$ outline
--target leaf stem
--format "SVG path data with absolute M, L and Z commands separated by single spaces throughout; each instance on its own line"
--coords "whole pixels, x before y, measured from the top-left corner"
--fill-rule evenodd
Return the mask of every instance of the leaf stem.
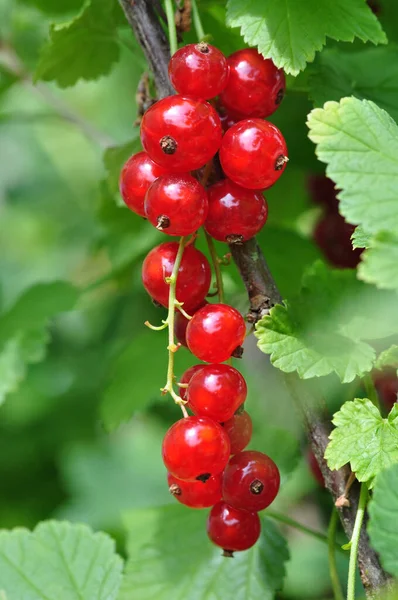
M 347 592 L 347 600 L 355 600 L 355 581 L 357 564 L 358 550 L 360 534 L 365 512 L 365 510 L 368 498 L 368 489 L 366 483 L 362 483 L 361 488 L 358 507 L 355 519 L 354 528 L 352 533 L 351 542 L 348 577 Z
M 177 51 L 178 47 L 177 36 L 177 32 L 176 28 L 174 11 L 173 4 L 173 0 L 165 0 L 165 8 L 167 19 L 169 38 L 170 51 L 171 57 Z
M 203 41 L 206 36 L 205 32 L 203 28 L 198 8 L 196 0 L 191 0 L 192 14 L 194 27 L 199 41 Z
M 336 541 L 335 541 L 338 519 L 339 521 L 339 515 L 337 509 L 333 508 L 329 524 L 327 537 L 328 541 L 328 554 L 329 570 L 332 587 L 335 600 L 344 600 L 344 597 L 337 571 L 336 558 Z
M 367 396 L 376 407 L 381 410 L 378 393 L 374 384 L 372 377 L 370 373 L 366 373 L 362 379 L 365 389 Z
M 224 303 L 224 291 L 223 280 L 220 265 L 214 244 L 213 240 L 206 230 L 204 230 L 206 238 L 214 269 L 216 279 L 217 291 L 218 298 L 220 303 Z

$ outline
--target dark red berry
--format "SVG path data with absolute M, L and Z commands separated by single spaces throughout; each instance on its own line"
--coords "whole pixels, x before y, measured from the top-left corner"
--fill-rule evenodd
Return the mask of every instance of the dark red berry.
M 212 542 L 224 550 L 226 556 L 232 556 L 233 551 L 241 551 L 246 550 L 253 546 L 259 538 L 261 530 L 261 524 L 257 513 L 244 510 L 237 509 L 224 502 L 220 502 L 211 508 L 207 523 L 207 534 Z
M 276 67 L 271 59 L 266 59 L 253 48 L 246 48 L 238 51 L 229 56 L 227 60 L 230 70 L 228 82 L 220 98 L 221 102 L 230 113 L 240 118 L 257 117 L 264 118 L 274 113 L 283 99 L 285 90 L 285 76 L 283 70 Z
M 169 473 L 168 478 L 169 491 L 179 502 L 189 507 L 198 509 L 211 507 L 221 500 L 221 474 L 209 477 L 205 482 L 201 481 L 185 481 L 177 478 Z
M 338 212 L 338 206 L 337 191 L 334 182 L 324 175 L 318 174 L 313 174 L 308 177 L 307 184 L 309 193 L 313 202 L 316 204 L 325 206 L 328 211 L 334 212 Z
M 180 379 L 179 383 L 184 384 L 189 384 L 190 381 L 194 374 L 204 367 L 206 365 L 200 364 L 199 364 L 188 368 L 183 374 Z M 180 392 L 179 394 L 182 399 L 185 400 L 187 395 L 187 388 L 182 387 L 180 388 Z
M 241 243 L 255 236 L 265 224 L 268 214 L 268 207 L 265 199 L 260 191 L 244 189 L 227 178 L 214 184 L 208 189 L 209 209 L 205 224 L 205 228 L 214 239 L 229 243 Z
M 237 310 L 230 306 L 225 304 L 209 304 L 196 312 L 190 321 L 187 328 L 186 336 L 188 347 L 193 354 L 201 360 L 211 363 L 220 363 L 228 360 L 237 348 L 243 343 L 245 336 L 245 323 L 242 316 Z
M 240 186 L 250 189 L 266 189 L 273 185 L 281 175 L 286 167 L 287 157 L 287 147 L 283 136 L 277 127 L 270 122 L 259 119 L 248 119 L 239 122 L 233 126 L 225 133 L 220 150 L 220 159 L 222 167 L 227 177 Z
M 202 416 L 206 416 L 216 421 L 223 422 L 231 418 L 245 400 L 247 395 L 247 388 L 246 383 L 242 375 L 234 368 L 230 366 L 222 364 L 204 366 L 194 374 L 189 383 L 187 393 L 188 407 L 197 415 Z
M 280 476 L 278 468 L 271 458 L 261 452 L 253 451 L 244 451 L 237 454 L 231 458 L 224 472 L 223 481 L 223 499 L 234 507 L 251 511 L 261 511 L 270 505 L 276 497 L 280 486 Z
M 174 323 L 174 332 L 178 342 L 183 346 L 187 347 L 186 336 L 186 331 L 189 321 L 180 311 L 176 311 Z M 203 301 L 195 310 L 196 311 L 191 311 L 190 316 L 193 316 L 194 312 L 195 312 L 204 306 L 208 304 L 207 301 Z
M 225 88 L 228 78 L 228 70 L 227 60 L 220 50 L 204 42 L 196 44 L 189 44 L 179 49 L 172 57 L 169 64 L 169 75 L 171 83 L 179 94 L 191 96 L 202 99 L 209 99 L 215 97 Z
M 208 260 L 199 250 L 190 245 L 185 248 L 178 273 L 176 288 L 176 296 L 178 301 L 184 303 L 184 309 L 189 313 L 197 308 L 203 301 L 209 289 L 211 280 L 211 270 Z M 150 251 L 143 262 L 142 271 L 142 279 L 145 289 L 151 297 L 163 306 L 168 307 L 169 286 L 165 280 L 172 272 L 178 250 L 178 242 L 167 242 L 156 247 Z
M 334 266 L 341 268 L 355 268 L 359 263 L 363 249 L 353 249 L 352 244 L 351 237 L 355 229 L 355 227 L 345 222 L 344 218 L 337 212 L 335 213 L 328 213 L 323 216 L 316 226 L 313 234 L 314 240 L 321 250 L 328 261 Z
M 139 215 L 145 217 L 144 202 L 146 193 L 151 184 L 161 175 L 165 174 L 166 170 L 152 161 L 146 152 L 139 152 L 128 159 L 121 172 L 119 183 L 120 193 L 126 205 L 132 210 Z
M 144 148 L 148 153 L 152 160 L 174 173 L 182 173 L 198 169 L 211 160 L 220 147 L 222 136 L 222 130 L 220 120 L 214 108 L 208 103 L 193 98 L 176 95 L 162 99 L 149 108 L 144 115 L 141 124 L 141 140 Z
M 230 452 L 230 443 L 227 435 L 219 424 L 207 417 L 190 416 L 181 419 L 172 425 L 164 437 L 162 448 L 163 461 L 168 471 L 178 479 L 205 481 L 211 476 L 222 472 L 227 463 Z
M 195 178 L 188 174 L 177 175 L 169 174 L 158 178 L 150 187 L 146 195 L 145 204 L 145 213 L 149 221 L 158 229 L 169 235 L 184 236 L 191 234 L 202 226 L 208 213 L 208 202 L 206 190 Z
M 242 451 L 250 442 L 252 435 L 252 421 L 249 414 L 245 411 L 238 411 L 232 418 L 222 424 L 230 440 L 231 446 L 231 454 L 236 454 Z
M 239 119 L 230 115 L 228 111 L 218 102 L 217 109 L 220 119 L 222 128 L 224 133 L 231 127 L 236 124 Z
M 373 378 L 377 390 L 383 403 L 388 410 L 391 410 L 394 405 L 398 400 L 398 379 L 396 370 L 392 370 L 376 374 Z
M 311 472 L 314 478 L 319 484 L 321 487 L 325 487 L 325 483 L 323 475 L 315 456 L 312 451 L 308 448 L 307 457 L 307 461 Z

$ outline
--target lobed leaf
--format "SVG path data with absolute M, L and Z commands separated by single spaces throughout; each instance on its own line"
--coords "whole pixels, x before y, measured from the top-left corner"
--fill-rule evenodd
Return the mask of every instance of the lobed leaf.
M 363 253 L 361 262 L 358 269 L 358 277 L 364 281 L 371 283 L 382 289 L 391 289 L 398 290 L 398 235 L 392 233 L 384 232 L 378 234 L 371 239 L 370 247 Z

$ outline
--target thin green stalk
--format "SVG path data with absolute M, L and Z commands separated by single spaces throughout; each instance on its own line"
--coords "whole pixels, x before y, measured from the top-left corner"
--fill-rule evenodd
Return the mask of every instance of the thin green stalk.
M 360 534 L 368 498 L 368 490 L 366 484 L 362 482 L 358 507 L 355 519 L 354 527 L 351 539 L 351 543 L 349 565 L 347 592 L 347 600 L 355 600 L 355 582 L 357 562 L 358 550 Z
M 344 600 L 344 597 L 337 571 L 336 558 L 336 541 L 335 541 L 337 526 L 339 517 L 337 509 L 333 507 L 328 529 L 328 554 L 329 570 L 332 587 L 335 600 Z
M 275 511 L 271 511 L 267 510 L 264 514 L 268 517 L 290 526 L 327 544 L 329 543 L 328 535 L 317 531 L 302 524 L 281 513 Z M 341 547 L 341 546 L 334 542 L 335 548 L 338 551 L 344 554 L 346 553 Z
M 367 396 L 371 401 L 379 410 L 381 409 L 379 399 L 378 393 L 375 387 L 372 377 L 370 373 L 366 373 L 363 377 L 362 379 L 365 389 Z
M 220 265 L 212 237 L 208 234 L 206 230 L 204 230 L 209 250 L 211 256 L 215 274 L 216 280 L 218 298 L 220 303 L 224 303 L 224 291 L 222 275 Z
M 198 8 L 196 0 L 191 0 L 192 14 L 194 27 L 199 41 L 203 41 L 206 36 L 205 32 L 202 25 Z
M 173 4 L 173 0 L 165 0 L 165 8 L 167 19 L 169 38 L 170 52 L 171 56 L 177 51 L 178 47 L 177 37 L 177 33 L 175 21 L 175 17 Z

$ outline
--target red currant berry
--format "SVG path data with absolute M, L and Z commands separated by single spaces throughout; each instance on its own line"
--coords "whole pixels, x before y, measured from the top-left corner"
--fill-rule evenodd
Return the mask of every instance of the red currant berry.
M 211 269 L 208 261 L 202 253 L 192 246 L 187 246 L 184 251 L 177 277 L 176 292 L 176 299 L 183 304 L 185 309 L 188 313 L 196 309 L 203 301 L 209 289 L 211 281 Z M 163 306 L 168 307 L 169 286 L 165 280 L 172 272 L 178 250 L 178 243 L 172 242 L 167 242 L 156 247 L 150 251 L 143 262 L 142 271 L 142 279 L 144 287 L 150 296 Z
M 174 323 L 174 332 L 178 342 L 183 346 L 187 347 L 186 335 L 186 331 L 189 321 L 180 311 L 176 311 Z M 207 301 L 203 301 L 196 309 L 195 312 L 204 306 L 208 304 Z M 191 311 L 191 315 L 192 317 L 195 311 Z
M 230 443 L 228 437 L 221 426 L 211 419 L 205 417 L 189 416 L 181 419 L 172 425 L 167 432 L 163 441 L 162 450 L 163 461 L 167 469 L 171 474 L 180 479 L 205 481 L 211 476 L 222 472 L 228 461 L 230 450 Z
M 374 380 L 375 386 L 378 392 L 383 403 L 388 410 L 391 410 L 396 402 L 398 402 L 398 379 L 396 370 L 392 370 L 390 371 L 386 371 L 375 376 L 374 375 Z
M 191 96 L 203 99 L 209 99 L 215 97 L 225 88 L 228 78 L 228 69 L 227 60 L 220 50 L 204 42 L 187 45 L 179 49 L 172 57 L 169 64 L 169 75 L 171 83 L 179 94 Z
M 190 321 L 187 328 L 186 334 L 186 338 L 189 350 L 199 359 L 210 363 L 220 363 L 229 359 L 234 352 L 240 347 L 244 340 L 245 336 L 245 323 L 243 318 L 237 310 L 230 306 L 225 304 L 210 304 L 198 310 Z
M 192 98 L 175 95 L 163 99 L 157 102 L 146 111 L 141 122 L 141 140 L 144 148 L 148 153 L 152 160 L 166 168 L 171 172 L 186 172 L 198 169 L 211 160 L 221 146 L 222 132 L 220 120 L 215 110 L 209 103 Z
M 232 556 L 233 551 L 241 551 L 246 550 L 253 546 L 259 538 L 261 530 L 261 525 L 258 513 L 237 509 L 224 502 L 220 502 L 214 506 L 210 512 L 207 523 L 207 532 L 210 539 L 214 544 L 222 548 L 225 556 Z
M 166 170 L 152 161 L 146 152 L 139 152 L 128 159 L 121 172 L 119 183 L 120 193 L 126 205 L 132 210 L 139 215 L 145 217 L 144 202 L 146 193 L 149 187 L 157 178 L 166 173 Z
M 311 472 L 314 478 L 319 484 L 321 487 L 325 487 L 325 481 L 321 470 L 319 466 L 315 456 L 311 450 L 309 449 L 307 453 L 307 461 Z
M 226 421 L 231 418 L 245 400 L 247 395 L 247 388 L 246 383 L 242 375 L 234 368 L 230 366 L 222 364 L 204 366 L 194 374 L 189 383 L 187 391 L 188 406 L 196 415 L 205 416 L 220 422 Z
M 180 379 L 179 383 L 184 384 L 189 384 L 190 381 L 194 374 L 200 370 L 206 365 L 200 364 L 199 364 L 188 368 L 183 374 Z M 179 396 L 184 400 L 186 400 L 187 392 L 187 388 L 182 387 L 181 386 Z
M 359 263 L 363 249 L 353 249 L 351 239 L 355 227 L 345 221 L 343 217 L 338 212 L 334 213 L 328 212 L 321 219 L 316 226 L 313 234 L 314 240 L 322 252 L 329 263 L 340 268 L 356 268 Z
M 274 113 L 283 99 L 285 90 L 285 76 L 283 70 L 276 67 L 271 59 L 266 59 L 253 48 L 246 48 L 238 51 L 229 56 L 227 60 L 230 70 L 228 82 L 220 98 L 221 102 L 230 113 L 240 118 L 255 117 L 265 118 Z
M 186 481 L 178 479 L 169 473 L 168 478 L 169 491 L 180 503 L 190 507 L 199 509 L 203 508 L 207 508 L 212 506 L 221 500 L 221 474 L 209 477 L 205 482 L 199 481 Z
M 338 212 L 338 200 L 337 195 L 338 191 L 335 187 L 334 182 L 323 174 L 312 174 L 308 176 L 307 187 L 313 203 L 324 206 L 328 212 Z
M 270 505 L 277 495 L 280 484 L 280 476 L 278 468 L 271 458 L 261 452 L 253 451 L 244 451 L 237 454 L 231 458 L 224 472 L 223 481 L 223 497 L 226 502 L 237 508 L 253 511 L 261 511 Z
M 230 440 L 231 446 L 231 454 L 236 454 L 242 451 L 250 442 L 252 435 L 252 421 L 250 415 L 245 411 L 238 411 L 232 418 L 222 424 Z
M 240 186 L 250 189 L 266 189 L 273 185 L 281 175 L 286 167 L 287 157 L 287 147 L 283 136 L 277 127 L 270 122 L 259 119 L 248 119 L 239 122 L 227 131 L 224 136 L 220 150 L 220 161 L 226 176 Z
M 145 204 L 145 212 L 148 219 L 156 228 L 170 235 L 185 236 L 194 232 L 202 226 L 208 213 L 208 202 L 206 190 L 195 178 L 188 174 L 179 175 L 169 174 L 158 178 L 150 187 L 146 195 Z
M 214 239 L 229 243 L 241 243 L 255 236 L 261 229 L 267 220 L 268 212 L 267 203 L 260 191 L 244 189 L 227 178 L 214 184 L 208 189 L 209 209 L 205 224 L 206 230 Z

